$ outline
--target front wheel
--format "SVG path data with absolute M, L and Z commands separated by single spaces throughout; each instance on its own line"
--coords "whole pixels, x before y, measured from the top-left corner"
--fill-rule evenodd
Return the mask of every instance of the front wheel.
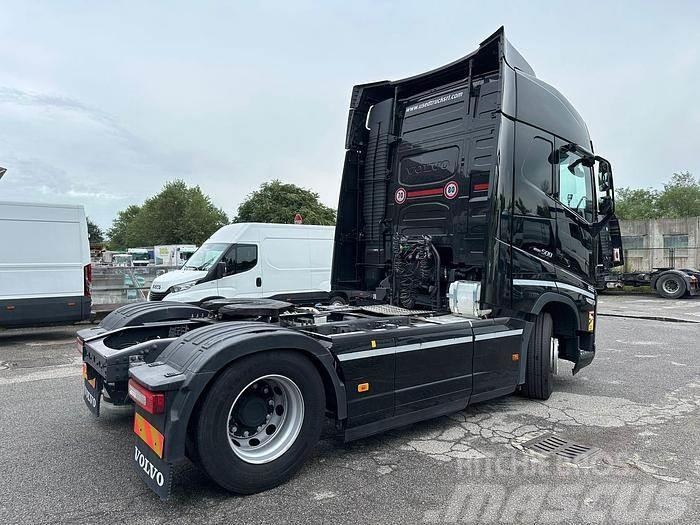
M 238 494 L 251 494 L 272 488 L 286 481 L 297 472 L 313 449 L 320 436 L 325 410 L 324 388 L 317 370 L 305 356 L 289 351 L 271 351 L 247 357 L 233 363 L 215 382 L 207 394 L 200 410 L 195 438 L 200 464 L 211 478 L 223 488 Z
M 348 304 L 347 300 L 342 296 L 338 295 L 335 295 L 330 298 L 329 302 L 329 306 L 340 307 L 344 306 Z
M 558 341 L 552 338 L 553 324 L 551 314 L 543 313 L 538 316 L 529 339 L 526 361 L 526 381 L 522 391 L 528 398 L 547 400 L 553 391 L 553 379 L 558 370 Z

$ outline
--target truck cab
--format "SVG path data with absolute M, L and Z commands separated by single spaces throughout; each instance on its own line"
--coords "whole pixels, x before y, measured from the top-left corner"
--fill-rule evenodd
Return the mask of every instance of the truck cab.
M 458 282 L 477 292 L 475 311 L 497 316 L 513 316 L 531 321 L 544 311 L 551 315 L 561 357 L 574 363 L 576 372 L 593 358 L 596 300 L 595 287 L 599 245 L 597 234 L 615 216 L 611 164 L 595 154 L 585 121 L 561 93 L 535 76 L 534 70 L 505 38 L 502 28 L 482 43 L 476 52 L 436 70 L 402 80 L 358 85 L 353 89 L 346 139 L 346 151 L 337 224 L 332 287 L 354 297 L 385 298 L 391 304 L 409 308 L 445 309 L 449 288 Z M 427 242 L 430 246 L 423 256 L 410 247 Z

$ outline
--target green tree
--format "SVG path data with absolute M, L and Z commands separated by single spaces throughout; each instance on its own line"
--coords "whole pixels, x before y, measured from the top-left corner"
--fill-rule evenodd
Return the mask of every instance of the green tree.
M 657 190 L 646 188 L 621 188 L 616 190 L 615 201 L 616 216 L 621 219 L 632 220 L 651 219 L 658 218 L 659 214 L 658 204 L 659 194 Z
M 700 182 L 691 173 L 687 172 L 674 173 L 670 181 L 664 185 L 664 189 L 660 191 L 648 188 L 631 188 L 627 187 L 616 190 L 616 214 L 619 218 L 629 220 L 667 218 L 679 218 L 700 216 Z
M 102 229 L 95 223 L 91 221 L 89 217 L 86 217 L 89 240 L 90 244 L 98 244 L 104 242 L 104 235 Z
M 670 182 L 664 185 L 664 189 L 661 193 L 658 200 L 658 205 L 661 217 L 668 218 L 679 218 L 700 216 L 700 181 L 695 179 L 693 175 L 687 172 L 674 173 Z
M 262 183 L 259 189 L 251 193 L 239 207 L 234 222 L 293 223 L 296 213 L 302 214 L 304 224 L 329 225 L 335 224 L 336 211 L 320 202 L 318 193 L 290 184 L 283 183 L 278 180 Z
M 189 187 L 180 179 L 165 184 L 160 193 L 148 199 L 140 206 L 133 205 L 120 212 L 109 231 L 111 246 L 118 249 L 140 246 L 152 246 L 160 244 L 193 243 L 201 244 L 213 233 L 228 222 L 227 215 L 213 204 L 210 198 L 202 192 L 199 186 Z
M 131 205 L 124 210 L 120 211 L 114 220 L 111 227 L 107 232 L 110 248 L 114 250 L 125 249 L 129 246 L 128 238 L 130 226 L 139 214 L 141 210 L 141 207 L 137 205 Z

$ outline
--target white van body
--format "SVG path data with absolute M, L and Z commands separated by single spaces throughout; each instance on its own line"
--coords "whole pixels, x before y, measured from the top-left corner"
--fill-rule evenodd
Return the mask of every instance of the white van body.
M 149 294 L 149 300 L 160 300 L 164 299 L 183 302 L 195 302 L 216 298 L 254 298 L 271 297 L 297 302 L 313 303 L 328 298 L 335 226 L 329 226 L 248 223 L 226 225 L 211 236 L 189 259 L 181 269 L 158 276 L 153 282 Z
M 91 279 L 90 252 L 85 212 L 82 206 L 5 202 L 0 202 L 0 237 L 4 246 L 0 253 L 0 326 L 16 326 L 80 321 L 89 318 L 91 306 L 88 283 Z
M 188 244 L 177 244 L 173 245 L 158 245 L 154 247 L 154 256 L 156 265 L 172 266 L 181 267 L 198 248 L 196 245 Z

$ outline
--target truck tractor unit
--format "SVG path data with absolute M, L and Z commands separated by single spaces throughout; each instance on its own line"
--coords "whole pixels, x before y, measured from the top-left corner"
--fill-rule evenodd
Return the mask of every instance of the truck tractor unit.
M 135 405 L 133 462 L 144 482 L 164 499 L 170 495 L 174 464 L 189 459 L 201 467 L 217 484 L 236 494 L 249 494 L 275 487 L 295 474 L 314 448 L 328 417 L 347 442 L 463 409 L 470 404 L 518 392 L 532 399 L 548 399 L 560 364 L 567 361 L 575 374 L 595 357 L 596 267 L 601 255 L 600 231 L 615 219 L 611 164 L 594 153 L 585 121 L 561 93 L 541 80 L 506 39 L 502 27 L 469 55 L 443 67 L 399 81 L 383 81 L 355 86 L 351 96 L 331 276 L 331 292 L 348 304 L 309 307 L 265 298 L 218 299 L 188 303 L 167 301 L 129 304 L 108 315 L 98 327 L 78 331 L 78 343 L 83 355 L 83 392 L 87 407 L 97 416 L 103 403 Z M 622 264 L 619 250 L 608 255 L 613 266 Z M 614 232 L 606 248 L 620 241 Z

